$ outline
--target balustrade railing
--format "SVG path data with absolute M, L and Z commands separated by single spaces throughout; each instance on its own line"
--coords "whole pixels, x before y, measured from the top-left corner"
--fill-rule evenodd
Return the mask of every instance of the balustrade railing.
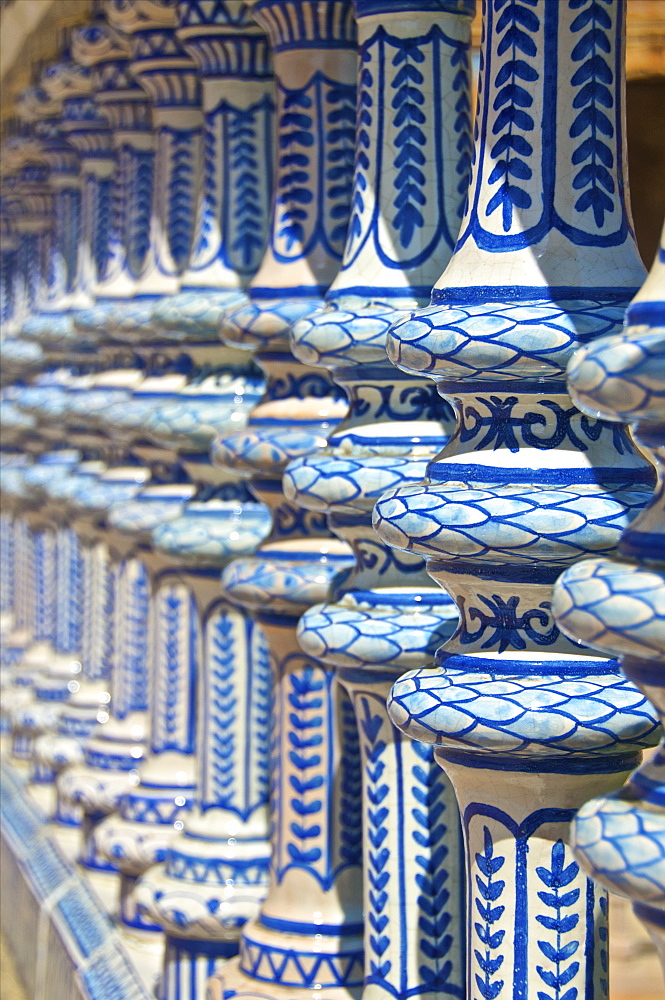
M 623 0 L 485 0 L 475 85 L 469 0 L 94 0 L 86 22 L 67 27 L 59 57 L 39 68 L 17 102 L 18 123 L 0 148 L 2 498 L 0 626 L 2 681 L 0 743 L 12 773 L 2 807 L 20 927 L 46 927 L 39 939 L 56 974 L 32 976 L 46 1000 L 81 972 L 89 998 L 140 996 L 118 970 L 131 962 L 159 1000 L 310 999 L 608 1000 L 611 890 L 629 898 L 663 959 L 665 901 L 662 744 L 652 757 L 662 723 L 663 248 L 646 283 L 633 232 L 627 180 Z M 94 964 L 110 934 L 85 891 L 72 906 L 60 884 L 59 843 L 70 852 L 120 928 L 115 959 Z

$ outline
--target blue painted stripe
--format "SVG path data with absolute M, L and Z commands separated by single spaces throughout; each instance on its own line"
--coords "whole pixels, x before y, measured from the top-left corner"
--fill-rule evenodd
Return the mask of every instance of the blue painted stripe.
M 531 660 L 518 659 L 502 656 L 485 657 L 459 654 L 446 654 L 444 649 L 440 649 L 435 656 L 435 665 L 446 670 L 455 670 L 468 674 L 485 674 L 501 676 L 517 675 L 524 676 L 536 676 L 544 680 L 548 677 L 562 677 L 599 676 L 611 678 L 621 675 L 620 664 L 615 660 L 591 655 L 584 660 L 539 658 L 537 653 L 533 651 Z
M 291 286 L 284 288 L 276 288 L 268 286 L 256 286 L 249 289 L 251 301 L 258 300 L 280 300 L 292 298 L 302 299 L 303 298 L 312 298 L 315 307 L 325 305 L 323 298 L 327 290 L 328 286 L 322 285 L 309 285 L 307 286 Z
M 397 666 L 392 670 L 385 669 L 387 665 L 383 664 L 375 668 L 370 665 L 363 667 L 355 667 L 351 668 L 337 667 L 336 674 L 342 682 L 346 682 L 350 684 L 370 685 L 382 682 L 394 683 L 404 672 L 404 666 Z
M 410 12 L 423 13 L 427 12 L 444 13 L 449 13 L 461 16 L 473 17 L 475 10 L 475 0 L 354 0 L 354 6 L 356 18 L 380 14 L 398 14 L 404 12 Z
M 309 922 L 295 921 L 273 917 L 262 914 L 259 918 L 259 923 L 269 929 L 285 933 L 301 934 L 311 936 L 318 934 L 325 934 L 333 936 L 358 936 L 363 934 L 364 923 L 332 924 L 316 924 Z
M 421 300 L 424 306 L 428 304 L 432 290 L 430 285 L 410 286 L 348 286 L 335 290 L 330 290 L 326 295 L 326 299 L 329 303 L 344 297 L 355 296 L 369 301 L 380 300 L 394 300 L 398 302 L 405 299 L 412 298 Z
M 464 575 L 480 580 L 510 582 L 524 582 L 527 575 L 530 585 L 550 586 L 554 582 L 567 566 L 567 562 L 550 565 L 543 565 L 531 561 L 525 557 L 521 563 L 501 565 L 496 563 L 479 565 L 463 560 L 444 559 L 439 557 L 428 558 L 426 559 L 429 572 L 444 572 L 459 575 Z
M 518 286 L 471 286 L 436 288 L 432 289 L 431 304 L 463 305 L 502 304 L 510 305 L 526 302 L 548 305 L 569 303 L 577 308 L 583 303 L 593 307 L 600 302 L 619 305 L 628 303 L 637 293 L 637 288 L 618 289 L 614 287 L 544 286 Z M 442 325 L 445 326 L 445 315 L 442 315 Z M 596 333 L 590 332 L 588 338 L 593 337 Z M 579 336 L 580 340 L 587 339 L 587 336 Z
M 166 947 L 170 946 L 180 953 L 195 956 L 200 955 L 215 958 L 232 958 L 238 954 L 238 942 L 215 941 L 186 938 L 179 938 L 169 934 L 166 936 Z
M 494 466 L 435 462 L 428 466 L 428 475 L 436 482 L 476 482 L 500 484 L 524 483 L 535 486 L 550 485 L 565 487 L 575 484 L 609 484 L 624 483 L 628 484 L 643 483 L 653 484 L 654 479 L 653 470 L 640 468 L 625 469 L 604 467 L 600 468 L 591 467 L 586 469 L 544 469 L 501 467 Z
M 552 773 L 578 775 L 591 774 L 607 774 L 631 771 L 641 764 L 641 752 L 599 755 L 594 757 L 577 754 L 567 754 L 557 758 L 547 757 L 541 758 L 512 756 L 490 752 L 460 750 L 444 747 L 435 747 L 435 756 L 442 761 L 451 763 L 474 769 L 494 770 L 529 773 Z

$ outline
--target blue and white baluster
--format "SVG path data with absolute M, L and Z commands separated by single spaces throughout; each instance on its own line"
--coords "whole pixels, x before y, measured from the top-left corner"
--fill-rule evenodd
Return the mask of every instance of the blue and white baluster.
M 115 499 L 136 493 L 146 478 L 146 470 L 139 467 L 116 467 L 91 476 L 77 476 L 77 487 L 71 498 L 73 514 L 73 528 L 77 535 L 83 576 L 80 598 L 83 604 L 80 635 L 81 641 L 80 671 L 76 686 L 67 702 L 60 710 L 57 728 L 54 733 L 39 740 L 36 751 L 42 765 L 57 773 L 72 763 L 80 763 L 83 758 L 83 743 L 98 723 L 108 721 L 114 658 L 115 630 L 116 568 L 112 561 L 104 529 L 103 518 L 107 508 Z M 56 819 L 80 817 L 80 809 L 58 796 Z M 65 527 L 62 543 L 77 544 L 72 540 L 68 540 Z
M 257 919 L 250 921 L 240 937 L 240 959 L 229 962 L 209 986 L 215 996 L 229 989 L 265 994 L 268 979 L 271 996 L 284 996 L 320 986 L 326 995 L 345 996 L 358 992 L 362 979 L 361 901 L 359 889 L 360 848 L 359 751 L 352 707 L 327 666 L 300 651 L 296 638 L 297 619 L 311 602 L 327 598 L 332 577 L 350 564 L 348 547 L 330 538 L 322 517 L 301 511 L 284 499 L 279 479 L 288 460 L 320 449 L 346 409 L 339 392 L 323 374 L 305 373 L 285 346 L 289 320 L 313 311 L 339 263 L 348 215 L 352 168 L 355 38 L 351 4 L 257 3 L 253 11 L 273 42 L 278 92 L 278 166 L 270 245 L 263 264 L 249 291 L 250 304 L 227 313 L 222 325 L 222 338 L 245 348 L 258 346 L 257 358 L 268 374 L 266 397 L 252 412 L 245 432 L 220 437 L 213 446 L 213 461 L 251 476 L 250 491 L 272 510 L 273 529 L 252 558 L 235 559 L 223 572 L 223 596 L 251 611 L 267 636 L 273 671 L 272 765 L 274 772 L 270 806 L 272 858 L 269 892 Z M 256 544 L 266 535 L 252 526 Z M 320 793 L 326 784 L 333 790 L 327 797 Z M 326 230 L 332 237 L 326 250 Z
M 108 276 L 110 251 L 112 244 L 111 200 L 117 166 L 110 123 L 107 117 L 103 114 L 95 95 L 96 80 L 86 58 L 80 60 L 75 54 L 73 59 L 47 68 L 42 78 L 44 87 L 52 98 L 63 100 L 63 113 L 60 122 L 60 132 L 79 155 L 81 174 L 81 227 L 78 251 L 78 281 L 90 301 L 84 304 L 89 306 Z M 68 341 L 75 336 L 75 313 L 69 313 L 59 325 Z M 52 329 L 49 337 L 53 339 L 56 331 Z
M 485 5 L 476 139 L 468 203 L 455 252 L 433 292 L 432 305 L 394 327 L 388 338 L 388 355 L 400 367 L 432 376 L 457 409 L 458 428 L 441 456 L 429 465 L 425 483 L 389 491 L 376 505 L 374 523 L 379 536 L 393 547 L 425 555 L 429 573 L 455 598 L 461 616 L 456 634 L 437 654 L 437 667 L 408 674 L 394 685 L 388 709 L 394 722 L 415 740 L 435 744 L 435 755 L 455 786 L 464 828 L 467 866 L 468 997 L 534 996 L 564 989 L 599 998 L 606 994 L 607 902 L 604 892 L 588 880 L 569 849 L 569 829 L 574 813 L 590 796 L 618 787 L 656 736 L 654 711 L 611 659 L 596 656 L 561 635 L 551 612 L 552 586 L 562 569 L 589 553 L 613 553 L 623 529 L 648 500 L 652 472 L 623 427 L 588 418 L 573 407 L 563 378 L 567 361 L 580 342 L 620 329 L 623 308 L 644 278 L 629 222 L 624 179 L 622 34 L 624 7 L 617 3 L 504 4 L 496 0 Z
M 260 265 L 266 244 L 273 176 L 274 86 L 268 40 L 242 0 L 203 5 L 195 0 L 182 0 L 178 4 L 178 38 L 195 63 L 200 76 L 204 116 L 202 176 L 196 205 L 196 222 L 191 256 L 178 294 L 162 300 L 155 308 L 154 317 L 169 338 L 192 341 L 217 340 L 222 309 L 245 298 L 243 290 Z
M 82 234 L 82 201 L 80 164 L 77 152 L 65 139 L 60 128 L 64 113 L 61 101 L 51 97 L 43 87 L 31 87 L 22 93 L 18 108 L 19 114 L 24 120 L 33 122 L 36 135 L 40 138 L 41 153 L 49 167 L 48 182 L 53 194 L 53 226 L 46 264 L 48 283 L 45 300 L 41 302 L 39 311 L 23 325 L 23 333 L 38 340 L 49 333 L 50 326 L 69 328 L 69 319 L 64 315 L 74 308 L 89 304 L 90 300 L 81 283 L 79 246 Z M 89 81 L 85 79 L 85 72 L 81 66 L 78 77 L 72 71 L 69 90 L 83 93 L 89 86 Z M 45 71 L 45 75 L 61 71 L 60 64 L 55 63 Z
M 231 556 L 244 552 L 254 537 L 238 531 L 240 500 L 192 500 L 181 516 L 152 532 L 156 548 L 186 563 L 177 572 L 196 601 L 200 641 L 197 743 L 196 810 L 184 819 L 184 831 L 171 839 L 164 853 L 164 864 L 148 870 L 133 892 L 140 911 L 163 927 L 166 935 L 162 989 L 165 1000 L 201 996 L 217 962 L 238 953 L 238 940 L 243 923 L 255 916 L 266 893 L 270 855 L 268 839 L 268 786 L 271 679 L 268 651 L 263 634 L 247 612 L 219 597 L 219 570 Z
M 42 350 L 38 344 L 22 337 L 21 332 L 24 324 L 45 302 L 51 277 L 49 265 L 50 251 L 53 241 L 53 192 L 48 182 L 50 169 L 43 151 L 44 141 L 32 134 L 8 141 L 7 157 L 16 174 L 3 180 L 3 201 L 9 204 L 18 242 L 16 274 L 14 287 L 15 315 L 13 335 L 2 340 L 0 350 L 3 378 L 21 378 L 32 369 L 38 369 L 44 361 Z
M 74 467 L 80 456 L 75 450 L 63 449 L 41 454 L 32 466 L 26 467 L 15 486 L 14 500 L 21 503 L 21 517 L 15 519 L 17 568 L 16 589 L 16 625 L 35 639 L 39 620 L 45 623 L 49 641 L 32 643 L 27 647 L 19 667 L 18 681 L 31 689 L 31 701 L 13 713 L 14 755 L 26 760 L 33 760 L 36 740 L 40 734 L 57 725 L 60 707 L 70 698 L 73 689 L 77 687 L 81 668 L 80 661 L 73 656 L 60 656 L 57 639 L 57 618 L 58 568 L 57 533 L 40 545 L 40 529 L 45 527 L 39 513 L 44 497 L 40 487 L 50 479 L 58 479 Z
M 3 148 L 0 152 L 0 167 L 3 173 L 3 185 L 5 189 L 0 197 L 0 321 L 1 338 L 3 341 L 20 332 L 20 320 L 18 314 L 19 241 L 15 223 L 18 208 L 16 195 L 12 196 L 18 180 L 18 171 L 12 167 Z M 9 187 L 9 195 L 5 194 Z
M 148 0 L 111 0 L 106 10 L 111 25 L 130 35 L 132 44 L 131 72 L 150 99 L 155 140 L 154 178 L 149 229 L 145 228 L 147 203 L 132 224 L 140 223 L 143 240 L 148 233 L 149 238 L 134 301 L 113 319 L 114 336 L 134 342 L 154 340 L 160 326 L 153 322 L 152 311 L 162 296 L 175 294 L 179 290 L 181 277 L 188 264 L 194 233 L 196 191 L 201 167 L 203 117 L 200 90 L 195 64 L 180 44 L 175 33 L 177 22 L 175 1 L 158 5 Z M 138 174 L 132 180 L 133 186 L 141 183 Z
M 648 279 L 628 308 L 623 333 L 600 340 L 576 354 L 570 364 L 568 384 L 576 404 L 591 416 L 630 422 L 634 437 L 657 466 L 658 482 L 652 502 L 622 535 L 616 558 L 587 559 L 566 571 L 555 586 L 553 609 L 559 626 L 571 637 L 619 658 L 624 673 L 654 705 L 662 723 L 665 713 L 663 657 L 665 653 L 665 523 L 664 519 L 665 405 L 665 235 Z M 662 742 L 655 755 L 632 774 L 623 789 L 585 804 L 574 819 L 571 834 L 576 858 L 596 881 L 632 901 L 635 912 L 651 935 L 665 968 L 665 746 Z
M 111 26 L 106 19 L 100 19 L 73 32 L 72 51 L 78 62 L 91 67 L 95 102 L 111 128 L 116 163 L 109 200 L 108 242 L 106 259 L 99 272 L 95 290 L 96 302 L 90 309 L 76 311 L 73 324 L 88 338 L 106 335 L 113 315 L 121 311 L 134 294 L 140 294 L 140 280 L 145 271 L 149 244 L 150 212 L 154 175 L 154 142 L 150 101 L 130 72 L 132 50 L 129 38 Z
M 329 512 L 330 529 L 353 546 L 356 564 L 331 603 L 313 607 L 301 619 L 298 638 L 305 652 L 335 666 L 338 679 L 353 700 L 363 755 L 365 915 L 365 989 L 369 995 L 464 994 L 465 925 L 462 839 L 455 794 L 427 747 L 411 742 L 393 728 L 384 705 L 391 685 L 406 668 L 423 665 L 454 629 L 457 616 L 452 600 L 431 584 L 420 555 L 398 554 L 375 536 L 371 522 L 372 505 L 387 488 L 419 481 L 449 436 L 449 411 L 432 385 L 420 376 L 397 373 L 384 354 L 389 325 L 428 300 L 430 288 L 452 252 L 466 197 L 470 159 L 470 33 L 473 4 L 391 4 L 357 1 L 360 59 L 353 211 L 342 270 L 327 295 L 328 307 L 293 325 L 293 350 L 304 362 L 328 367 L 351 401 L 349 414 L 322 452 L 291 463 L 284 477 L 286 497 L 310 509 Z
M 140 779 L 138 769 L 148 753 L 150 740 L 149 701 L 152 667 L 151 620 L 151 571 L 163 568 L 163 561 L 154 558 L 150 546 L 150 531 L 152 526 L 177 515 L 193 490 L 192 485 L 174 482 L 149 484 L 133 498 L 120 501 L 109 508 L 106 519 L 106 533 L 116 572 L 114 639 L 114 657 L 111 680 L 112 699 L 109 721 L 95 727 L 82 747 L 82 762 L 64 770 L 58 780 L 58 798 L 84 810 L 80 864 L 91 870 L 118 869 L 96 849 L 95 830 L 104 817 L 116 811 L 123 795 L 132 790 Z
M 351 0 L 333 0 L 321 7 L 311 0 L 248 0 L 255 19 L 268 35 L 273 54 L 277 94 L 277 124 L 278 142 L 271 221 L 268 246 L 257 273 L 248 286 L 249 303 L 227 311 L 222 326 L 224 340 L 246 347 L 261 345 L 285 353 L 289 324 L 318 308 L 340 265 L 348 223 L 353 167 L 356 39 Z

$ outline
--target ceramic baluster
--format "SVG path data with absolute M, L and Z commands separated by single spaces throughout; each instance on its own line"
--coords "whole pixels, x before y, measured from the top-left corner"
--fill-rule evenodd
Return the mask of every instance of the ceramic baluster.
M 116 575 L 114 634 L 114 657 L 111 688 L 112 700 L 109 721 L 94 728 L 82 747 L 82 762 L 68 768 L 58 778 L 58 794 L 61 799 L 83 809 L 83 836 L 79 862 L 91 870 L 117 870 L 116 864 L 97 850 L 96 830 L 99 823 L 118 808 L 123 795 L 131 791 L 138 782 L 138 769 L 148 752 L 150 728 L 148 715 L 153 653 L 151 643 L 151 572 L 164 566 L 153 557 L 149 547 L 150 524 L 175 516 L 192 492 L 190 484 L 174 482 L 149 485 L 135 497 L 112 505 L 107 513 L 107 535 Z
M 78 61 L 91 67 L 95 102 L 110 125 L 116 161 L 109 201 L 108 244 L 105 266 L 98 274 L 95 306 L 74 314 L 74 325 L 87 337 L 107 335 L 112 316 L 122 311 L 127 300 L 140 290 L 140 280 L 145 271 L 149 244 L 150 211 L 154 178 L 154 140 L 150 101 L 131 73 L 131 43 L 129 38 L 102 18 L 78 30 L 72 36 L 72 51 Z
M 246 432 L 220 437 L 213 447 L 213 461 L 251 476 L 250 491 L 272 511 L 273 529 L 252 558 L 234 560 L 223 573 L 223 596 L 251 611 L 265 632 L 272 663 L 275 704 L 272 723 L 271 868 L 269 891 L 258 917 L 248 923 L 240 938 L 240 957 L 224 966 L 223 978 L 211 982 L 214 994 L 229 989 L 266 993 L 266 980 L 273 996 L 308 992 L 317 985 L 338 996 L 357 991 L 362 977 L 361 905 L 358 880 L 360 856 L 358 749 L 352 707 L 327 666 L 299 651 L 295 634 L 296 620 L 311 600 L 326 598 L 333 575 L 350 563 L 348 547 L 329 538 L 322 517 L 303 512 L 283 499 L 280 476 L 289 459 L 319 449 L 346 409 L 338 391 L 324 375 L 305 373 L 285 347 L 289 321 L 312 311 L 332 278 L 340 256 L 348 215 L 352 162 L 355 37 L 350 3 L 292 4 L 257 3 L 253 14 L 266 29 L 273 45 L 278 93 L 277 177 L 270 242 L 264 261 L 249 290 L 250 304 L 228 312 L 222 323 L 222 338 L 240 346 L 258 346 L 257 359 L 269 376 L 265 399 L 252 411 Z M 331 793 L 324 799 L 319 790 L 328 784 Z
M 332 665 L 354 704 L 363 754 L 365 914 L 365 989 L 368 995 L 464 994 L 464 894 L 461 832 L 454 791 L 434 761 L 432 751 L 397 734 L 386 713 L 385 702 L 391 683 L 410 666 L 422 665 L 454 630 L 457 610 L 450 598 L 432 585 L 420 556 L 394 553 L 372 531 L 371 512 L 376 499 L 389 487 L 422 480 L 428 462 L 447 442 L 449 412 L 433 385 L 420 377 L 396 372 L 385 356 L 385 340 L 390 324 L 429 299 L 429 290 L 452 252 L 467 189 L 470 158 L 470 30 L 473 5 L 361 2 L 355 4 L 360 46 L 359 88 L 353 209 L 343 266 L 327 296 L 328 307 L 295 324 L 292 333 L 293 350 L 306 363 L 327 366 L 349 397 L 350 413 L 320 454 L 298 460 L 287 468 L 283 485 L 288 498 L 310 509 L 330 511 L 330 529 L 353 546 L 357 566 L 338 591 L 335 603 L 315 606 L 300 619 L 299 640 L 304 651 Z
M 60 130 L 63 114 L 62 103 L 50 97 L 43 87 L 34 86 L 23 91 L 17 104 L 19 115 L 25 120 L 33 123 L 36 136 L 40 139 L 41 152 L 49 167 L 48 182 L 53 193 L 53 226 L 47 262 L 48 285 L 46 299 L 40 303 L 40 311 L 57 323 L 59 315 L 71 309 L 88 304 L 89 300 L 81 285 L 79 246 L 81 235 L 81 182 L 79 158 L 75 150 L 65 139 Z
M 201 163 L 202 115 L 199 83 L 194 63 L 179 43 L 175 33 L 177 22 L 175 0 L 111 0 L 106 10 L 110 23 L 130 36 L 132 44 L 131 72 L 150 99 L 155 140 L 154 178 L 149 226 L 142 234 L 149 235 L 133 302 L 112 320 L 114 336 L 137 342 L 154 339 L 159 327 L 153 326 L 152 311 L 159 297 L 176 293 L 188 262 L 194 233 L 195 201 Z M 147 221 L 145 217 L 140 220 L 143 228 Z
M 68 472 L 81 457 L 76 451 L 64 449 L 40 455 L 34 464 L 25 468 L 15 489 L 13 503 L 19 502 L 20 516 L 15 519 L 15 544 L 17 564 L 15 619 L 17 627 L 26 631 L 33 638 L 22 656 L 20 682 L 30 688 L 31 698 L 26 704 L 18 706 L 13 716 L 14 754 L 26 760 L 33 760 L 36 737 L 56 725 L 60 708 L 78 686 L 81 663 L 67 651 L 62 655 L 58 639 L 58 585 L 62 572 L 62 562 L 59 558 L 57 532 L 50 516 L 43 508 L 43 494 L 40 488 L 47 479 L 56 479 Z
M 25 501 L 26 489 L 23 480 L 23 473 L 31 463 L 28 454 L 19 454 L 11 457 L 3 454 L 1 485 L 3 526 L 7 532 L 7 536 L 3 537 L 3 561 L 10 575 L 11 611 L 11 631 L 2 637 L 0 665 L 3 671 L 2 712 L 2 731 L 10 735 L 9 744 L 13 744 L 13 718 L 15 710 L 31 701 L 33 696 L 29 685 L 34 679 L 33 672 L 22 667 L 20 661 L 31 640 L 30 619 L 31 600 L 30 596 L 34 591 L 34 549 L 32 537 L 25 520 L 21 515 Z
M 58 213 L 71 211 L 74 203 L 61 192 L 55 195 L 56 235 L 62 245 L 65 259 L 72 261 L 72 301 L 69 308 L 59 309 L 56 301 L 52 311 L 39 314 L 25 324 L 23 333 L 43 343 L 63 346 L 71 342 L 74 333 L 72 309 L 90 304 L 95 280 L 100 247 L 95 242 L 106 243 L 103 232 L 111 175 L 114 169 L 108 124 L 98 111 L 92 97 L 92 77 L 88 68 L 69 58 L 65 58 L 46 67 L 42 75 L 42 85 L 49 98 L 62 106 L 61 114 L 54 119 L 60 134 L 77 158 L 79 171 L 75 221 L 67 215 L 58 223 Z
M 162 300 L 155 308 L 154 317 L 168 337 L 193 341 L 217 339 L 222 309 L 244 298 L 242 290 L 259 266 L 266 242 L 272 186 L 274 111 L 272 68 L 266 35 L 253 21 L 248 7 L 240 0 L 223 4 L 186 0 L 178 3 L 178 39 L 194 61 L 200 74 L 204 114 L 203 169 L 198 193 L 194 238 L 189 264 L 183 276 L 179 294 Z
M 174 1000 L 184 995 L 201 996 L 218 960 L 237 954 L 239 933 L 246 920 L 255 915 L 266 891 L 269 861 L 267 796 L 271 683 L 268 653 L 263 635 L 248 613 L 219 598 L 219 567 L 253 540 L 250 533 L 229 541 L 239 520 L 240 501 L 190 501 L 181 517 L 155 530 L 154 541 L 159 550 L 184 557 L 193 565 L 179 568 L 178 579 L 186 585 L 196 604 L 200 650 L 197 741 L 196 810 L 184 818 L 184 831 L 171 838 L 162 856 L 165 863 L 147 871 L 133 892 L 140 912 L 163 928 L 166 935 L 162 989 L 165 1000 Z M 174 580 L 164 575 L 157 595 Z
M 623 427 L 584 417 L 571 403 L 562 375 L 572 352 L 580 343 L 620 328 L 622 310 L 643 278 L 626 203 L 623 129 L 622 4 L 574 2 L 537 5 L 496 1 L 485 5 L 476 135 L 468 202 L 454 254 L 432 293 L 432 305 L 396 325 L 388 336 L 388 355 L 401 368 L 434 377 L 443 396 L 454 402 L 459 423 L 449 445 L 429 466 L 425 483 L 388 491 L 376 504 L 374 522 L 379 537 L 397 549 L 424 554 L 430 575 L 454 597 L 461 615 L 456 632 L 437 654 L 437 667 L 408 674 L 393 686 L 388 708 L 392 719 L 409 737 L 431 744 L 458 797 L 466 845 L 468 997 L 555 996 L 565 990 L 599 998 L 606 994 L 607 898 L 581 871 L 569 848 L 569 828 L 576 809 L 593 794 L 618 787 L 656 735 L 654 713 L 642 695 L 622 677 L 616 663 L 569 642 L 558 630 L 551 611 L 551 587 L 562 569 L 590 552 L 612 553 L 625 526 L 647 501 L 652 472 Z
M 99 721 L 108 721 L 115 638 L 115 603 L 117 587 L 117 570 L 112 560 L 102 518 L 107 508 L 116 497 L 129 496 L 138 491 L 146 479 L 147 471 L 137 466 L 115 466 L 92 478 L 86 476 L 78 477 L 77 489 L 70 498 L 74 514 L 72 526 L 81 544 L 82 577 L 82 604 L 80 672 L 75 690 L 60 710 L 58 720 L 53 732 L 37 741 L 36 754 L 41 766 L 55 772 L 83 759 L 83 742 Z M 58 818 L 71 814 L 71 808 L 58 799 Z M 77 816 L 80 812 L 78 807 L 73 811 Z
M 37 343 L 24 339 L 21 335 L 23 324 L 39 307 L 46 297 L 48 284 L 47 251 L 52 241 L 53 194 L 48 184 L 49 167 L 43 154 L 43 145 L 34 135 L 17 137 L 7 143 L 6 157 L 15 172 L 10 178 L 3 177 L 3 204 L 8 206 L 17 240 L 15 279 L 13 285 L 14 312 L 13 329 L 2 331 L 13 334 L 0 341 L 0 357 L 3 380 L 21 378 L 40 366 L 43 361 L 43 352 Z
M 17 209 L 16 199 L 7 198 L 5 184 L 11 189 L 16 184 L 17 176 L 10 176 L 9 166 L 0 151 L 0 167 L 3 173 L 3 191 L 0 197 L 0 338 L 3 340 L 20 331 L 17 307 L 17 281 L 19 269 L 19 242 L 15 224 Z
M 569 366 L 568 386 L 582 412 L 631 423 L 634 437 L 656 464 L 658 475 L 656 492 L 648 507 L 622 534 L 616 557 L 584 560 L 565 572 L 555 587 L 553 609 L 559 626 L 571 637 L 619 658 L 625 675 L 652 701 L 662 722 L 664 713 L 662 664 L 665 651 L 663 596 L 665 589 L 663 537 L 664 460 L 663 419 L 665 415 L 665 238 L 646 282 L 628 308 L 623 333 L 600 340 L 576 353 Z M 662 741 L 656 755 L 630 776 L 628 783 L 620 790 L 584 804 L 573 821 L 571 836 L 576 859 L 597 882 L 629 899 L 654 942 L 665 966 L 665 817 L 663 807 L 665 791 L 665 747 Z

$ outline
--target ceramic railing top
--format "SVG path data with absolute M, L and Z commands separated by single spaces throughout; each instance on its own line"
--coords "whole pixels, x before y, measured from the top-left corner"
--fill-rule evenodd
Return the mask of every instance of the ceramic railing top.
M 195 233 L 189 265 L 182 277 L 182 292 L 157 304 L 155 316 L 169 337 L 215 340 L 223 308 L 242 300 L 241 290 L 257 269 L 264 251 L 272 184 L 272 153 L 274 109 L 271 60 L 266 35 L 252 20 L 247 5 L 239 0 L 223 3 L 204 3 L 187 0 L 178 4 L 178 38 L 196 64 L 201 80 L 204 117 L 204 140 L 203 174 L 197 198 Z

